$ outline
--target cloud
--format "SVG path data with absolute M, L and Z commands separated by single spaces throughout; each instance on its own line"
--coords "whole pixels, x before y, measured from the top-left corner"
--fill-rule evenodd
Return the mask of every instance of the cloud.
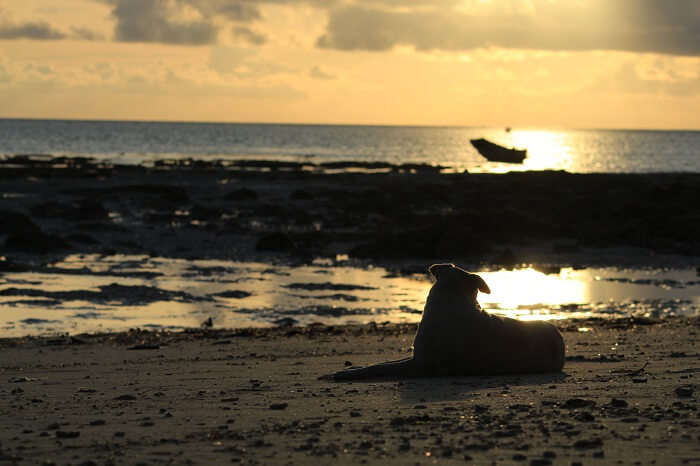
M 687 97 L 700 95 L 700 61 L 693 58 L 694 62 L 684 64 L 675 62 L 672 57 L 658 58 L 650 62 L 636 60 L 625 63 L 614 73 L 606 77 L 591 88 L 595 92 L 602 92 L 636 94 L 648 94 L 681 97 Z
M 325 71 L 320 67 L 319 66 L 315 66 L 310 70 L 309 74 L 312 78 L 322 80 L 333 80 L 337 78 L 333 75 Z
M 252 45 L 262 45 L 267 41 L 265 35 L 258 33 L 247 27 L 243 26 L 235 26 L 232 31 L 232 35 L 236 38 L 242 39 L 244 41 Z
M 182 1 L 178 2 L 163 0 L 112 0 L 114 7 L 111 14 L 118 20 L 115 29 L 115 39 L 124 42 L 152 42 L 183 45 L 203 45 L 216 42 L 219 27 L 209 19 L 205 18 L 197 19 L 186 19 L 187 11 L 184 7 L 186 2 Z
M 317 39 L 317 47 L 344 50 L 384 51 L 397 46 L 411 46 L 419 50 L 439 50 L 454 51 L 488 47 L 561 51 L 614 50 L 681 55 L 700 55 L 700 4 L 695 0 L 592 0 L 582 1 L 520 0 L 483 2 L 475 0 L 460 2 L 449 0 L 433 2 L 412 2 L 408 0 L 385 0 L 370 2 L 366 0 L 331 8 L 326 33 Z
M 13 40 L 18 39 L 43 40 L 59 40 L 67 38 L 66 34 L 54 28 L 45 22 L 28 22 L 17 24 L 6 22 L 0 23 L 0 39 L 9 39 Z
M 251 48 L 216 46 L 211 49 L 208 66 L 220 75 L 225 75 L 234 76 L 243 80 L 252 79 L 258 79 L 274 75 L 285 74 L 295 74 L 296 70 L 284 64 L 273 61 L 263 59 L 257 55 L 256 49 Z
M 72 39 L 90 41 L 95 41 L 104 40 L 104 36 L 100 33 L 87 28 L 79 27 L 72 27 L 70 36 Z
M 222 21 L 229 21 L 246 24 L 264 20 L 261 10 L 261 5 L 294 5 L 307 4 L 322 8 L 332 7 L 340 0 L 101 0 L 113 5 L 112 16 L 116 19 L 115 40 L 127 42 L 153 42 L 182 45 L 202 45 L 216 43 Z M 245 26 L 238 26 L 233 29 L 234 37 L 241 38 L 254 45 L 263 45 L 266 41 L 266 37 Z

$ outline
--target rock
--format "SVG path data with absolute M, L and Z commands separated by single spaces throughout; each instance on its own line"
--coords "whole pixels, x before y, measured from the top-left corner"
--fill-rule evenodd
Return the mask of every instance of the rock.
M 613 398 L 610 402 L 610 406 L 618 408 L 624 408 L 628 407 L 628 404 L 626 400 Z
M 256 192 L 248 188 L 241 188 L 232 191 L 227 194 L 224 198 L 226 200 L 242 201 L 257 200 L 258 196 Z
M 299 323 L 299 321 L 293 318 L 289 317 L 286 317 L 275 320 L 273 323 L 277 326 L 279 327 L 286 328 L 291 327 Z
M 132 401 L 137 400 L 137 397 L 135 395 L 129 394 L 123 394 L 125 395 L 121 395 L 114 398 L 115 401 Z
M 591 439 L 584 439 L 578 440 L 573 444 L 574 448 L 581 449 L 588 449 L 601 447 L 603 445 L 603 441 L 599 438 L 593 438 Z
M 259 251 L 267 251 L 290 252 L 296 250 L 296 245 L 288 235 L 280 232 L 266 234 L 260 237 L 256 245 L 256 249 Z
M 274 403 L 269 406 L 269 409 L 274 410 L 283 410 L 287 408 L 288 407 L 288 403 L 284 402 L 280 403 Z
M 27 233 L 30 234 L 40 232 L 40 228 L 26 215 L 16 211 L 0 210 L 0 219 L 3 219 L 0 223 L 0 234 L 14 235 Z
M 155 350 L 160 348 L 160 345 L 156 344 L 137 344 L 126 349 L 131 350 Z
M 30 270 L 32 268 L 28 265 L 22 264 L 0 255 L 0 273 L 10 273 L 25 272 Z
M 76 438 L 80 436 L 80 432 L 78 431 L 65 431 L 57 430 L 55 433 L 56 438 L 65 439 Z
M 315 198 L 314 194 L 310 192 L 303 189 L 296 189 L 290 194 L 290 198 L 293 200 L 310 200 Z
M 562 408 L 567 409 L 576 409 L 590 407 L 594 407 L 596 403 L 592 400 L 589 400 L 577 398 L 571 398 L 566 401 L 562 406 Z
M 596 419 L 595 418 L 591 413 L 587 412 L 583 412 L 579 413 L 574 417 L 577 421 L 582 422 L 592 422 Z
M 692 386 L 688 385 L 681 385 L 683 386 L 678 386 L 675 390 L 675 394 L 679 397 L 688 397 L 692 396 L 693 392 L 694 391 Z
M 228 298 L 239 299 L 245 298 L 251 296 L 251 293 L 245 291 L 239 290 L 229 290 L 231 291 L 226 291 L 219 293 L 213 294 L 212 296 Z
M 23 232 L 10 234 L 5 241 L 5 247 L 12 250 L 21 251 L 39 254 L 46 254 L 61 250 L 70 249 L 71 245 L 60 237 L 47 234 L 38 229 Z

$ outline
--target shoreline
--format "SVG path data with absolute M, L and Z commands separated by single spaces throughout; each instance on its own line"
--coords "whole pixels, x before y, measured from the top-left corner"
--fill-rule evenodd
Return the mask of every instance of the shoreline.
M 390 166 L 387 173 L 311 173 L 300 165 L 257 161 L 255 170 L 200 161 L 179 162 L 156 167 L 103 165 L 85 158 L 58 158 L 36 161 L 24 157 L 0 162 L 0 212 L 6 220 L 0 227 L 0 247 L 7 261 L 45 262 L 73 254 L 144 254 L 156 257 L 217 259 L 306 265 L 316 258 L 346 257 L 361 264 L 376 264 L 398 271 L 437 262 L 453 262 L 476 267 L 513 267 L 521 264 L 570 266 L 691 267 L 700 265 L 700 220 L 687 203 L 700 197 L 700 174 L 573 174 L 555 171 L 496 174 L 446 174 L 427 166 Z
M 347 464 L 427 464 L 500 463 L 551 464 L 692 464 L 700 454 L 697 335 L 700 330 L 700 318 L 677 318 L 660 321 L 572 321 L 561 324 L 568 355 L 563 374 L 438 378 L 335 383 L 317 377 L 345 368 L 407 356 L 416 326 L 394 325 L 295 328 L 264 330 L 199 330 L 176 335 L 164 333 L 156 339 L 153 332 L 67 337 L 58 341 L 33 338 L 0 342 L 4 356 L 0 371 L 6 383 L 0 386 L 0 453 L 5 461 L 23 464 L 50 461 L 58 464 L 94 462 L 99 464 L 172 463 L 306 464 L 312 462 Z

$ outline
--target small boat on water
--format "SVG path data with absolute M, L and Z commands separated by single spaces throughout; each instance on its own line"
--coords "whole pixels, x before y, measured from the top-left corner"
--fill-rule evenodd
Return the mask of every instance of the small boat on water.
M 471 144 L 475 147 L 480 154 L 490 161 L 509 163 L 522 163 L 527 154 L 527 150 L 523 149 L 507 148 L 494 143 L 482 138 L 470 140 Z

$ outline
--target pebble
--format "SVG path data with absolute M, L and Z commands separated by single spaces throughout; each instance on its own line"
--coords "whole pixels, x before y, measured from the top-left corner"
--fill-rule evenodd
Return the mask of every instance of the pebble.
M 65 431 L 57 430 L 55 433 L 56 438 L 67 439 L 72 438 L 76 438 L 80 436 L 80 432 L 78 431 Z
M 579 449 L 586 449 L 600 447 L 603 443 L 601 439 L 597 438 L 590 439 L 582 439 L 575 442 L 573 446 Z
M 675 390 L 675 394 L 679 397 L 688 397 L 692 396 L 693 392 L 693 387 L 689 385 L 681 385 L 683 386 L 678 386 Z
M 269 409 L 274 410 L 283 410 L 287 408 L 288 407 L 288 403 L 284 402 L 282 403 L 274 403 L 269 406 Z
M 595 406 L 595 401 L 578 398 L 572 398 L 567 400 L 562 407 L 565 409 L 575 409 Z

